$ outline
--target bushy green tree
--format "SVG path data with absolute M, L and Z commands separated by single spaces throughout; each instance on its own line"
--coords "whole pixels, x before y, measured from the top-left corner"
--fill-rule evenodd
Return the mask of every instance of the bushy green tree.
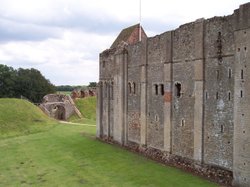
M 33 102 L 37 103 L 41 102 L 42 99 L 44 95 L 55 92 L 55 86 L 48 80 L 37 70 L 32 68 L 30 69 L 24 69 L 20 68 L 17 70 L 15 70 L 11 67 L 6 66 L 0 64 L 0 97 L 19 97 L 23 96 L 32 101 Z
M 96 87 L 97 85 L 97 83 L 95 82 L 90 82 L 88 86 L 89 87 Z
M 49 80 L 48 80 L 37 70 L 32 68 L 30 69 L 25 69 L 19 68 L 17 72 L 18 76 L 16 87 L 16 92 L 20 97 L 21 95 L 36 103 L 41 102 L 42 99 L 44 95 L 55 92 L 55 86 L 51 84 Z
M 0 64 L 0 98 L 9 97 L 14 97 L 15 95 L 15 87 L 16 75 L 16 71 L 11 67 L 9 67 L 5 65 Z

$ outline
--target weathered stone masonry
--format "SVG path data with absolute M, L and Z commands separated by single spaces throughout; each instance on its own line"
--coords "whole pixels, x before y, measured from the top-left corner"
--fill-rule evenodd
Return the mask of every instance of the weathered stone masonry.
M 232 172 L 233 176 L 233 186 L 250 186 L 250 72 L 249 68 L 250 64 L 250 2 L 239 7 L 232 15 L 224 17 L 215 17 L 207 20 L 201 19 L 181 26 L 175 30 L 166 32 L 148 39 L 142 28 L 142 40 L 139 42 L 139 24 L 123 30 L 111 47 L 100 54 L 100 80 L 98 89 L 97 124 L 97 137 L 114 141 L 125 146 L 132 147 L 137 146 L 140 152 L 154 155 L 154 151 L 169 163 L 177 161 L 188 164 L 191 169 L 208 172 L 215 171 L 214 178 L 219 175 L 223 178 L 229 179 Z

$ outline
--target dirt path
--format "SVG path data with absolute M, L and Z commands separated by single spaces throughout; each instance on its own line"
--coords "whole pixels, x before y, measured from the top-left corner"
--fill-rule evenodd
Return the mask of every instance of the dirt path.
M 97 125 L 84 124 L 78 123 L 69 122 L 65 121 L 59 121 L 60 123 L 67 124 L 75 125 L 84 126 L 93 126 L 93 127 Z

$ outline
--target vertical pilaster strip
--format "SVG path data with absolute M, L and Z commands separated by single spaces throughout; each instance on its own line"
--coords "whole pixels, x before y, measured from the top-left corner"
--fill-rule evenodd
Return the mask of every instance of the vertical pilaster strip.
M 127 50 L 124 50 L 123 58 L 123 62 L 124 70 L 123 68 L 124 73 L 124 77 L 123 92 L 124 96 L 123 99 L 124 97 L 123 106 L 124 107 L 123 114 L 123 118 L 124 134 L 124 139 L 123 144 L 127 145 L 128 141 L 128 128 L 127 117 L 128 109 L 127 111 L 128 97 L 127 91 L 128 79 L 128 55 Z
M 102 119 L 101 121 L 102 115 L 102 83 L 100 80 L 97 90 L 97 102 L 96 113 L 97 117 L 96 124 L 97 127 L 96 134 L 97 137 L 101 138 L 102 134 L 102 125 L 101 123 Z
M 146 144 L 147 124 L 147 120 L 146 116 L 147 112 L 147 55 L 147 40 L 143 40 L 141 44 L 142 44 L 141 49 L 142 49 L 141 56 L 141 82 L 141 90 L 140 105 L 141 103 L 140 110 L 140 126 L 141 124 L 140 134 L 141 142 L 140 140 L 141 145 L 146 145 L 147 143 Z
M 121 144 L 123 144 L 124 140 L 124 122 L 123 117 L 124 111 L 124 77 L 123 72 L 124 67 L 123 62 L 123 54 L 118 53 L 120 54 L 115 54 L 115 61 L 117 68 L 118 66 L 117 71 L 114 76 L 114 85 L 116 85 L 114 88 L 116 94 L 114 96 L 114 123 L 113 136 L 115 141 Z
M 171 146 L 172 148 L 171 141 L 171 116 L 172 111 L 171 107 L 172 103 L 172 46 L 172 32 L 169 32 L 165 34 L 167 34 L 166 49 L 166 60 L 167 60 L 164 64 L 164 85 L 165 83 L 164 90 L 164 151 L 171 153 Z
M 194 94 L 195 97 L 194 110 L 194 151 L 193 155 L 195 160 L 202 163 L 203 145 L 203 121 L 204 113 L 203 115 L 204 109 L 203 111 L 204 104 L 203 106 L 203 101 L 204 93 L 203 95 L 204 79 L 203 71 L 204 65 L 204 43 L 203 45 L 204 37 L 204 21 L 202 20 L 198 20 L 195 24 L 195 50 L 194 71 L 195 75 Z

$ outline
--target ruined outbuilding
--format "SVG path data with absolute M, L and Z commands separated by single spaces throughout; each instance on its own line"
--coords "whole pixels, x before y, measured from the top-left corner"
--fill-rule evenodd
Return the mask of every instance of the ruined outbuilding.
M 61 120 L 67 120 L 71 115 L 76 114 L 80 117 L 82 117 L 80 112 L 79 111 L 76 107 L 74 102 L 71 98 L 71 97 L 67 95 L 55 94 L 49 94 L 45 96 L 44 96 L 42 104 L 39 105 L 40 108 L 49 116 L 56 119 Z
M 97 137 L 118 143 L 172 165 L 180 166 L 221 182 L 225 184 L 232 184 L 236 186 L 250 186 L 250 61 L 250 2 L 241 6 L 231 15 L 223 17 L 215 17 L 207 20 L 201 19 L 181 26 L 174 30 L 163 33 L 154 37 L 147 38 L 143 30 L 137 25 L 123 30 L 111 47 L 100 54 L 100 69 L 98 93 L 97 122 Z

